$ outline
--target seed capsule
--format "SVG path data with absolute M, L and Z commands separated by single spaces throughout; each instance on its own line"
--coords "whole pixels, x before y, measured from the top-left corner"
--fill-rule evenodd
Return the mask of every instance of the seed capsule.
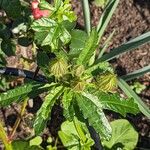
M 74 90 L 78 92 L 82 92 L 85 88 L 85 84 L 86 85 L 84 81 L 77 81 L 72 84 L 74 85 L 72 85 Z
M 51 74 L 55 76 L 56 78 L 60 78 L 67 74 L 68 72 L 68 66 L 67 62 L 63 59 L 57 59 L 53 60 L 50 64 L 50 70 L 49 70 Z
M 78 78 L 79 77 L 83 74 L 85 70 L 83 65 L 79 65 L 81 66 L 77 66 L 77 68 L 75 70 L 75 74 Z
M 100 90 L 104 92 L 114 92 L 115 88 L 116 90 L 117 84 L 117 78 L 115 74 L 108 72 L 105 73 L 96 78 L 96 82 L 97 80 L 96 84 L 99 89 Z

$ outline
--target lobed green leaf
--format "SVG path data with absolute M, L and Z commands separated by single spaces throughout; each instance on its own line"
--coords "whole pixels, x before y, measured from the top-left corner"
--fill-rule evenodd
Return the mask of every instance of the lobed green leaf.
M 83 136 L 85 137 L 85 141 L 83 141 L 79 134 L 75 125 L 74 122 L 65 121 L 61 126 L 61 130 L 58 133 L 59 136 L 63 144 L 67 149 L 72 150 L 76 150 L 80 149 L 85 150 L 90 150 L 92 145 L 94 144 L 93 140 L 92 140 L 88 131 L 88 129 L 87 129 L 85 124 L 78 121 L 76 122 L 80 127 L 80 128 L 84 134 Z
M 76 21 L 77 18 L 74 12 L 73 10 L 72 12 L 72 6 L 70 2 L 72 0 L 63 0 L 65 1 L 61 0 L 55 0 L 54 2 L 54 6 L 55 8 L 53 12 L 52 11 L 52 16 L 50 16 L 56 18 L 58 22 L 62 22 L 67 20 L 67 21 L 71 22 Z
M 20 100 L 20 101 L 24 99 L 25 97 L 29 96 L 31 92 L 35 92 L 36 91 L 41 87 L 43 86 L 43 84 L 39 84 L 36 82 L 30 82 L 32 83 L 27 83 L 24 85 L 17 87 L 14 89 L 9 90 L 6 92 L 0 93 L 0 107 L 8 106 L 9 105 L 14 102 L 16 102 Z
M 67 30 L 66 30 L 62 24 L 59 24 L 53 20 L 48 18 L 43 18 L 39 19 L 33 22 L 33 24 L 31 26 L 32 28 L 35 32 L 35 40 L 37 40 L 37 43 L 40 44 L 42 45 L 40 46 L 50 45 L 52 49 L 58 49 L 58 45 L 60 41 L 64 44 L 66 44 L 71 40 L 71 36 Z
M 102 92 L 97 92 L 97 94 L 96 94 L 99 99 L 100 103 L 101 102 L 103 110 L 104 109 L 106 109 L 114 111 L 121 114 L 121 115 L 125 117 L 127 113 L 135 114 L 139 113 L 139 109 L 137 104 L 136 104 L 132 98 L 131 99 L 127 99 L 119 98 L 121 97 L 117 94 L 110 94 Z
M 22 141 L 24 140 L 17 140 L 12 142 L 13 150 L 45 150 L 39 145 L 33 145 L 31 147 L 29 141 L 24 141 L 26 140 Z
M 65 89 L 64 92 L 63 99 L 62 97 L 63 110 L 63 114 L 66 119 L 70 121 L 72 121 L 74 117 L 74 115 L 75 115 L 72 101 L 73 97 L 73 92 L 69 89 Z
M 76 30 L 78 29 L 74 30 L 71 32 L 71 41 L 69 54 L 79 54 L 84 47 L 86 42 L 88 34 L 87 36 L 86 32 L 85 32 L 81 30 Z
M 79 106 L 82 112 L 85 119 L 88 119 L 89 124 L 96 130 L 96 132 L 100 134 L 101 138 L 105 139 L 109 139 L 111 136 L 111 128 L 107 119 L 105 116 L 105 115 L 102 110 L 102 106 L 98 99 L 96 98 L 98 97 L 92 96 L 94 95 L 84 93 L 83 95 L 76 94 L 76 99 Z
M 63 91 L 63 87 L 61 86 L 57 86 L 59 87 L 54 87 L 45 98 L 43 103 L 41 107 L 38 111 L 36 115 L 36 119 L 35 119 L 34 123 L 33 127 L 34 125 L 35 134 L 38 135 L 43 131 L 50 116 L 51 110 L 57 99 L 58 97 L 59 99 L 59 97 Z
M 77 64 L 80 65 L 86 65 L 89 61 L 89 60 L 93 55 L 97 47 L 97 42 L 98 38 L 97 31 L 94 29 L 93 29 L 85 44 L 85 46 L 81 52 L 78 59 L 77 60 Z
M 116 120 L 111 122 L 112 132 L 112 136 L 110 140 L 108 141 L 102 141 L 103 145 L 108 148 L 111 149 L 115 148 L 115 147 L 115 146 L 119 145 L 120 143 L 123 147 L 123 149 L 130 150 L 136 149 L 135 148 L 138 141 L 138 134 L 132 126 L 127 120 L 123 119 L 118 119 L 120 120 Z M 118 148 L 120 147 L 116 147 L 116 148 Z

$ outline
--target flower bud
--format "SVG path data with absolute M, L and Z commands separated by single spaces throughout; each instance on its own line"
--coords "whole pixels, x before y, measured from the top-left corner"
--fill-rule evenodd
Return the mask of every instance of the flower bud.
M 48 10 L 41 10 L 42 17 L 48 17 L 50 15 L 50 11 Z
M 51 74 L 55 76 L 57 78 L 58 78 L 62 77 L 68 73 L 68 66 L 67 62 L 63 59 L 56 59 L 51 62 L 49 68 L 50 66 L 50 70 L 49 70 Z
M 75 74 L 78 78 L 79 77 L 83 74 L 85 70 L 83 65 L 79 65 L 81 66 L 77 66 L 77 68 L 75 70 Z
M 43 17 L 48 17 L 50 14 L 50 10 L 40 10 L 39 6 L 38 8 L 39 2 L 36 0 L 31 3 L 32 10 L 32 14 L 34 18 L 35 19 L 39 19 Z
M 32 10 L 38 8 L 39 2 L 36 0 L 32 2 L 31 5 Z
M 97 77 L 96 80 L 97 81 L 96 84 L 99 89 L 100 90 L 104 92 L 114 92 L 115 88 L 116 90 L 117 84 L 117 78 L 115 74 L 108 72 L 105 73 Z
M 85 88 L 86 83 L 83 81 L 76 81 L 70 86 L 72 86 L 74 90 L 78 92 L 82 92 Z

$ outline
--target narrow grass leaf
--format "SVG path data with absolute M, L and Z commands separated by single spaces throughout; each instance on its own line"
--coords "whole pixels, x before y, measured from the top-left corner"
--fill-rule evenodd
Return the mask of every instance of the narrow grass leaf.
M 84 17 L 85 29 L 86 27 L 86 31 L 90 36 L 91 28 L 91 19 L 90 14 L 89 1 L 87 0 L 82 0 L 82 5 Z
M 105 9 L 103 14 L 102 15 L 99 21 L 99 23 L 97 27 L 97 31 L 99 36 L 99 40 L 98 40 L 99 42 L 101 38 L 110 20 L 111 19 L 114 12 L 115 11 L 117 6 L 119 2 L 119 0 L 110 0 L 107 5 Z
M 119 86 L 124 92 L 128 97 L 133 97 L 136 103 L 137 103 L 140 110 L 143 114 L 149 118 L 150 118 L 150 110 L 146 105 L 140 98 L 131 88 L 123 79 L 119 78 L 118 79 L 118 84 Z
M 111 40 L 115 32 L 115 29 L 109 36 L 105 42 L 104 45 L 102 49 L 100 49 L 100 52 L 98 56 L 98 59 L 101 58 L 107 48 L 108 48 L 110 40 Z
M 108 61 L 116 57 L 125 52 L 129 51 L 138 47 L 149 42 L 150 42 L 150 32 L 146 32 L 148 33 L 145 33 L 139 36 L 124 44 L 123 44 L 120 46 L 111 50 L 111 52 L 102 56 L 101 58 L 96 60 L 95 64 L 96 64 L 103 61 Z
M 121 76 L 122 79 L 126 81 L 128 81 L 139 77 L 145 74 L 145 73 L 149 73 L 150 71 L 150 65 L 148 66 L 147 66 L 135 71 L 123 76 Z

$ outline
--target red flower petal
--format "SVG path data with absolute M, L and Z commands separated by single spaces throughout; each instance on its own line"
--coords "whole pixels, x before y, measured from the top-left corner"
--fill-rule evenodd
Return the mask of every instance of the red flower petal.
M 43 16 L 40 9 L 38 8 L 37 8 L 32 11 L 32 12 L 34 19 L 40 19 L 42 16 L 43 18 Z
M 50 11 L 48 10 L 41 10 L 41 13 L 43 17 L 48 17 L 50 15 Z

